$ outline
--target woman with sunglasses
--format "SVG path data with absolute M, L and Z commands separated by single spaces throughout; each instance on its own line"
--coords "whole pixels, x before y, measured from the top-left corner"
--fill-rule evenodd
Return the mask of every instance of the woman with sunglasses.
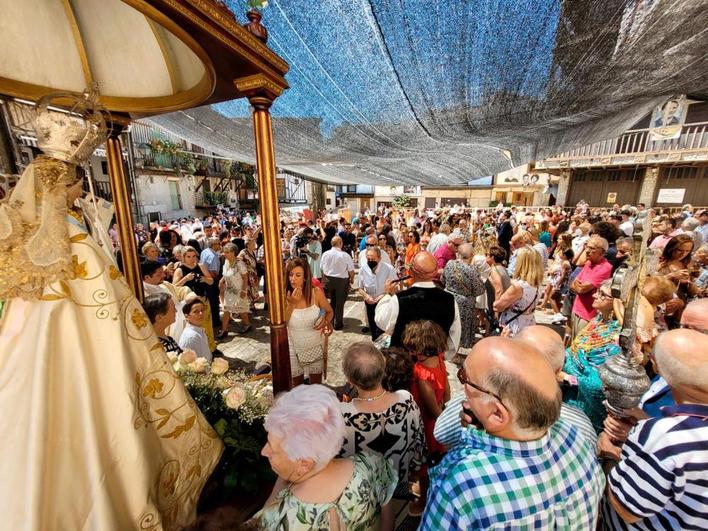
M 605 280 L 595 293 L 592 307 L 597 310 L 597 314 L 575 338 L 566 351 L 566 358 L 562 374 L 566 382 L 571 384 L 563 387 L 563 401 L 579 408 L 587 414 L 598 434 L 603 428 L 603 422 L 607 414 L 603 403 L 605 399 L 598 368 L 610 358 L 620 353 L 619 337 L 622 326 L 614 312 L 614 299 L 611 293 L 611 280 Z

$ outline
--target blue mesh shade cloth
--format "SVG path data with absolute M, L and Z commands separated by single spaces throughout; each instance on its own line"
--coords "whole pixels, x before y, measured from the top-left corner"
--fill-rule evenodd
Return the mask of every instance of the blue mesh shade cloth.
M 262 15 L 270 34 L 268 45 L 292 65 L 287 77 L 290 87 L 272 107 L 277 166 L 287 170 L 332 183 L 458 185 L 573 148 L 620 134 L 667 97 L 682 93 L 701 100 L 708 94 L 708 0 L 457 0 L 445 1 L 395 0 L 272 0 Z M 255 150 L 248 102 L 236 100 L 151 118 L 154 123 L 186 139 L 225 156 L 253 163 Z M 245 22 L 243 3 L 232 0 L 226 2 L 238 18 Z

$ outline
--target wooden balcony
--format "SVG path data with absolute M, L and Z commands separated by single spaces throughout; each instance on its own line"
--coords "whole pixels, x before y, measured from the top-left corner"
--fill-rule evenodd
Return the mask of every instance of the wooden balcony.
M 683 126 L 680 137 L 667 140 L 653 140 L 649 129 L 641 129 L 629 130 L 619 137 L 598 142 L 556 155 L 536 163 L 535 169 L 558 169 L 582 167 L 597 167 L 635 165 L 651 165 L 659 163 L 688 163 L 708 161 L 708 121 Z

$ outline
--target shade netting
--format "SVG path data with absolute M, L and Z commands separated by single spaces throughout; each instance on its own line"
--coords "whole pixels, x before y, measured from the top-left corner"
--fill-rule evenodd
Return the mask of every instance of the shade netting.
M 290 87 L 273 106 L 277 166 L 317 179 L 343 183 L 456 185 L 621 133 L 667 97 L 682 93 L 701 100 L 708 94 L 708 0 L 463 0 L 445 1 L 397 0 L 271 0 L 262 17 L 270 33 L 269 46 L 292 65 L 287 77 Z M 180 136 L 223 155 L 253 163 L 254 145 L 248 102 L 237 100 L 153 118 L 154 122 Z M 234 14 L 245 22 L 242 3 L 229 1 Z

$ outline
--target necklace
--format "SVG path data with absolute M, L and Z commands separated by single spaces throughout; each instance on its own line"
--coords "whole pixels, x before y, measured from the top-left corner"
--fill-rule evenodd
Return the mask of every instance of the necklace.
M 386 390 L 384 389 L 380 394 L 374 397 L 362 398 L 356 397 L 351 400 L 353 401 L 359 401 L 372 402 L 377 400 L 381 398 L 386 394 Z

